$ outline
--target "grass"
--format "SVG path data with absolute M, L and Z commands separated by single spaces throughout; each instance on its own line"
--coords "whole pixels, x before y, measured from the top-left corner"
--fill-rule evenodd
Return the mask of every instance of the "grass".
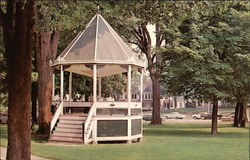
M 144 125 L 144 138 L 143 142 L 129 145 L 127 144 L 106 144 L 75 146 L 77 145 L 67 146 L 52 145 L 41 140 L 33 138 L 32 143 L 32 154 L 39 156 L 57 160 L 76 160 L 80 159 L 89 160 L 153 160 L 194 160 L 199 159 L 204 160 L 208 160 L 212 159 L 217 160 L 248 160 L 249 152 L 249 128 L 232 128 L 230 123 L 226 124 L 219 124 L 219 135 L 213 136 L 209 134 L 210 130 L 210 124 L 167 124 L 160 126 L 151 126 L 147 124 Z M 1 145 L 6 146 L 7 142 L 6 125 L 1 125 Z

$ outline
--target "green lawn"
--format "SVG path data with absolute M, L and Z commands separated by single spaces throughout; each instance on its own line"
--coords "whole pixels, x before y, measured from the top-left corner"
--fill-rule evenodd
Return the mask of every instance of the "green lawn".
M 46 143 L 33 138 L 32 143 L 32 154 L 58 160 L 99 160 L 200 160 L 248 160 L 249 150 L 249 128 L 232 128 L 230 124 L 219 124 L 219 130 L 220 134 L 216 136 L 209 135 L 210 129 L 210 124 L 168 124 L 160 126 L 150 126 L 145 123 L 144 130 L 144 139 L 142 143 L 128 144 L 106 144 L 75 146 L 60 146 Z M 6 137 L 6 125 L 1 125 L 1 145 L 5 147 L 7 142 Z
M 174 109 L 163 110 L 162 113 L 178 112 L 182 114 L 197 114 L 201 112 L 206 112 L 209 110 L 206 108 L 172 108 Z M 227 114 L 235 111 L 235 108 L 219 108 L 218 112 L 221 114 Z M 210 112 L 212 112 L 212 108 L 210 108 Z

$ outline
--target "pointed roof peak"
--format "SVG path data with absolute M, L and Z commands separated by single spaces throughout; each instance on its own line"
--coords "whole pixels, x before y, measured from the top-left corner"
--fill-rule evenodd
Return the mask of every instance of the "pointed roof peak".
M 56 60 L 54 65 L 65 64 L 75 64 L 73 63 L 82 64 L 106 64 L 104 63 L 111 64 L 128 64 L 137 66 L 141 67 L 145 66 L 143 64 L 132 51 L 130 48 L 114 30 L 102 16 L 102 15 L 97 13 L 90 21 L 87 25 L 85 30 L 79 33 L 74 39 L 60 55 Z

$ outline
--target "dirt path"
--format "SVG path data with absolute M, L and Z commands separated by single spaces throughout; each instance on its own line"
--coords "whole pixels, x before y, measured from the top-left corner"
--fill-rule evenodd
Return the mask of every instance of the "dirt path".
M 6 156 L 7 148 L 1 147 L 0 148 L 0 160 L 6 160 Z M 40 157 L 32 155 L 31 156 L 31 160 L 49 160 L 41 157 Z

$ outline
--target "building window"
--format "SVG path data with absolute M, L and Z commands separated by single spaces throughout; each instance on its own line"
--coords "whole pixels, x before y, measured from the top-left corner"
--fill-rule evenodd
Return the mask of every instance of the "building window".
M 132 94 L 132 99 L 137 99 L 137 94 Z
M 147 94 L 145 94 L 145 99 L 147 99 Z
M 182 108 L 183 107 L 183 103 L 180 102 L 179 104 L 179 108 Z

